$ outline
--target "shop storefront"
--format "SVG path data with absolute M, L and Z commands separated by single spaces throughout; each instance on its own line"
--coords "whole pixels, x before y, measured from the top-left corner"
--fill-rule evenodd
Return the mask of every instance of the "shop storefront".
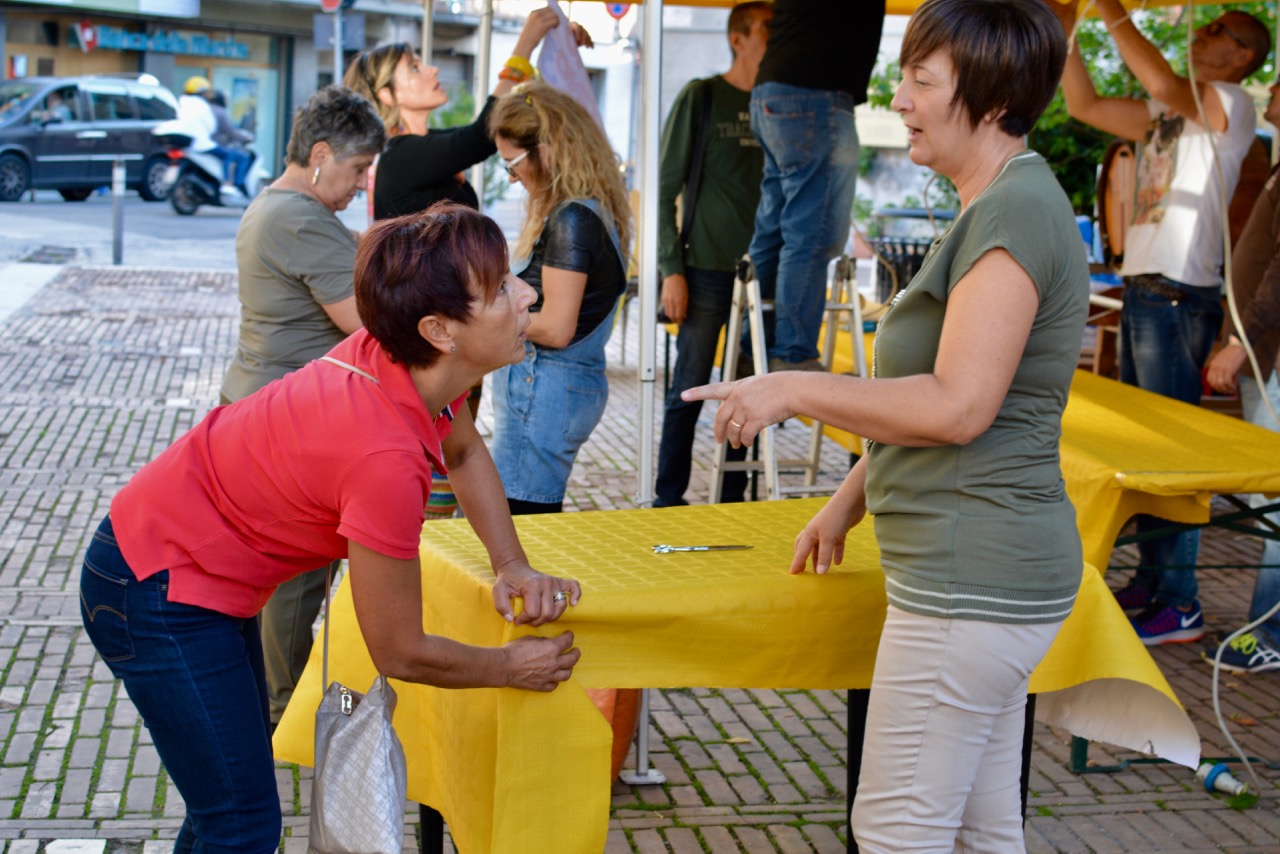
M 259 31 L 200 28 L 188 23 L 199 15 L 198 0 L 138 0 L 140 13 L 129 18 L 88 9 L 0 6 L 3 23 L 3 77 L 60 76 L 100 73 L 150 73 L 179 96 L 188 77 L 203 76 L 226 96 L 228 110 L 234 122 L 255 134 L 254 146 L 269 174 L 279 174 L 284 144 L 283 101 L 292 36 Z M 141 11 L 163 9 L 164 18 Z

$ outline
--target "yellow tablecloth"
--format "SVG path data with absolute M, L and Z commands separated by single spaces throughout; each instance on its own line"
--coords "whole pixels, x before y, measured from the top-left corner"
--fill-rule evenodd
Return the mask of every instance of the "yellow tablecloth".
M 1142 512 L 1179 522 L 1195 523 L 1208 521 L 1211 496 L 1224 493 L 1280 493 L 1280 435 L 1241 420 L 1164 397 L 1084 371 L 1076 372 L 1063 420 L 1061 463 L 1068 492 L 1076 508 L 1086 561 L 1104 570 L 1117 535 L 1132 516 Z
M 1105 571 L 1116 538 L 1132 516 L 1145 512 L 1174 522 L 1197 523 L 1208 521 L 1210 499 L 1214 494 L 1259 492 L 1280 495 L 1280 435 L 1235 418 L 1184 403 L 1084 371 L 1076 371 L 1064 417 L 1060 451 L 1064 480 L 1076 510 L 1086 561 Z M 850 335 L 842 329 L 838 334 L 833 370 L 840 373 L 852 369 Z M 854 453 L 862 453 L 857 436 L 827 425 L 823 434 Z M 873 335 L 863 336 L 870 364 Z
M 463 852 L 600 852 L 604 847 L 609 807 L 609 728 L 582 689 L 589 687 L 757 687 L 838 689 L 868 687 L 885 607 L 883 580 L 870 524 L 852 533 L 843 564 L 824 577 L 787 574 L 794 536 L 825 498 L 793 501 L 518 517 L 517 526 L 533 565 L 581 580 L 583 599 L 562 621 L 537 631 L 549 635 L 572 629 L 584 654 L 573 678 L 550 695 L 504 690 L 444 690 L 396 682 L 400 700 L 394 721 L 408 753 L 410 797 L 440 809 Z M 1198 759 L 1199 738 L 1157 667 L 1133 634 L 1097 572 L 1085 568 L 1078 606 L 1032 679 L 1039 718 L 1083 736 L 1157 753 L 1190 766 Z M 483 549 L 464 520 L 427 523 L 422 551 L 425 629 L 474 644 L 498 645 L 519 633 L 495 614 L 489 590 L 492 579 Z M 330 677 L 364 690 L 375 676 L 344 584 L 333 602 Z M 314 711 L 319 701 L 320 644 L 275 736 L 276 755 L 283 760 L 311 764 Z M 747 551 L 654 555 L 652 544 L 742 543 L 755 546 Z

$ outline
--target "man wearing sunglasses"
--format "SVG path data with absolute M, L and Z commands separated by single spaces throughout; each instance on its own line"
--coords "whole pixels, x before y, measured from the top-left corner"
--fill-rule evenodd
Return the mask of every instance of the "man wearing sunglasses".
M 1142 144 L 1132 218 L 1125 236 L 1119 355 L 1121 380 L 1198 406 L 1202 391 L 1202 371 L 1221 325 L 1222 270 L 1226 205 L 1235 190 L 1243 160 L 1255 136 L 1254 105 L 1240 83 L 1264 64 L 1272 40 L 1265 24 L 1245 12 L 1229 11 L 1196 31 L 1188 50 L 1189 76 L 1179 75 L 1134 24 L 1118 0 L 1097 0 L 1095 7 L 1126 65 L 1150 95 L 1149 99 L 1099 97 L 1077 46 L 1073 45 L 1061 83 L 1069 115 L 1102 130 Z M 1194 568 L 1198 552 L 1198 532 L 1193 531 L 1140 543 L 1140 568 L 1131 583 L 1115 595 L 1124 609 L 1136 613 L 1131 622 L 1146 645 L 1199 640 L 1205 632 Z M 1047 0 L 1070 34 L 1075 23 L 1076 1 Z M 1139 533 L 1164 527 L 1165 521 L 1142 515 L 1136 521 Z

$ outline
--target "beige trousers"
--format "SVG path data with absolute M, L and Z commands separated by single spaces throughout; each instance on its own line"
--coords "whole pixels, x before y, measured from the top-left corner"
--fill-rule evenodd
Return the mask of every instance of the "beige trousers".
M 853 833 L 862 854 L 959 851 L 1024 854 L 1020 792 L 1021 755 L 1028 676 L 1048 650 L 1061 624 L 1013 625 L 918 616 L 889 605 L 871 686 L 860 777 L 852 814 Z

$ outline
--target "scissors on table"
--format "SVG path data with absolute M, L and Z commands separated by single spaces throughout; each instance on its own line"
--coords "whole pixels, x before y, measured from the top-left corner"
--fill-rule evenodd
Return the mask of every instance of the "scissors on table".
M 655 554 L 665 554 L 673 552 L 727 551 L 728 550 L 741 550 L 754 548 L 750 545 L 701 545 L 679 546 L 664 544 L 653 545 L 653 550 Z

